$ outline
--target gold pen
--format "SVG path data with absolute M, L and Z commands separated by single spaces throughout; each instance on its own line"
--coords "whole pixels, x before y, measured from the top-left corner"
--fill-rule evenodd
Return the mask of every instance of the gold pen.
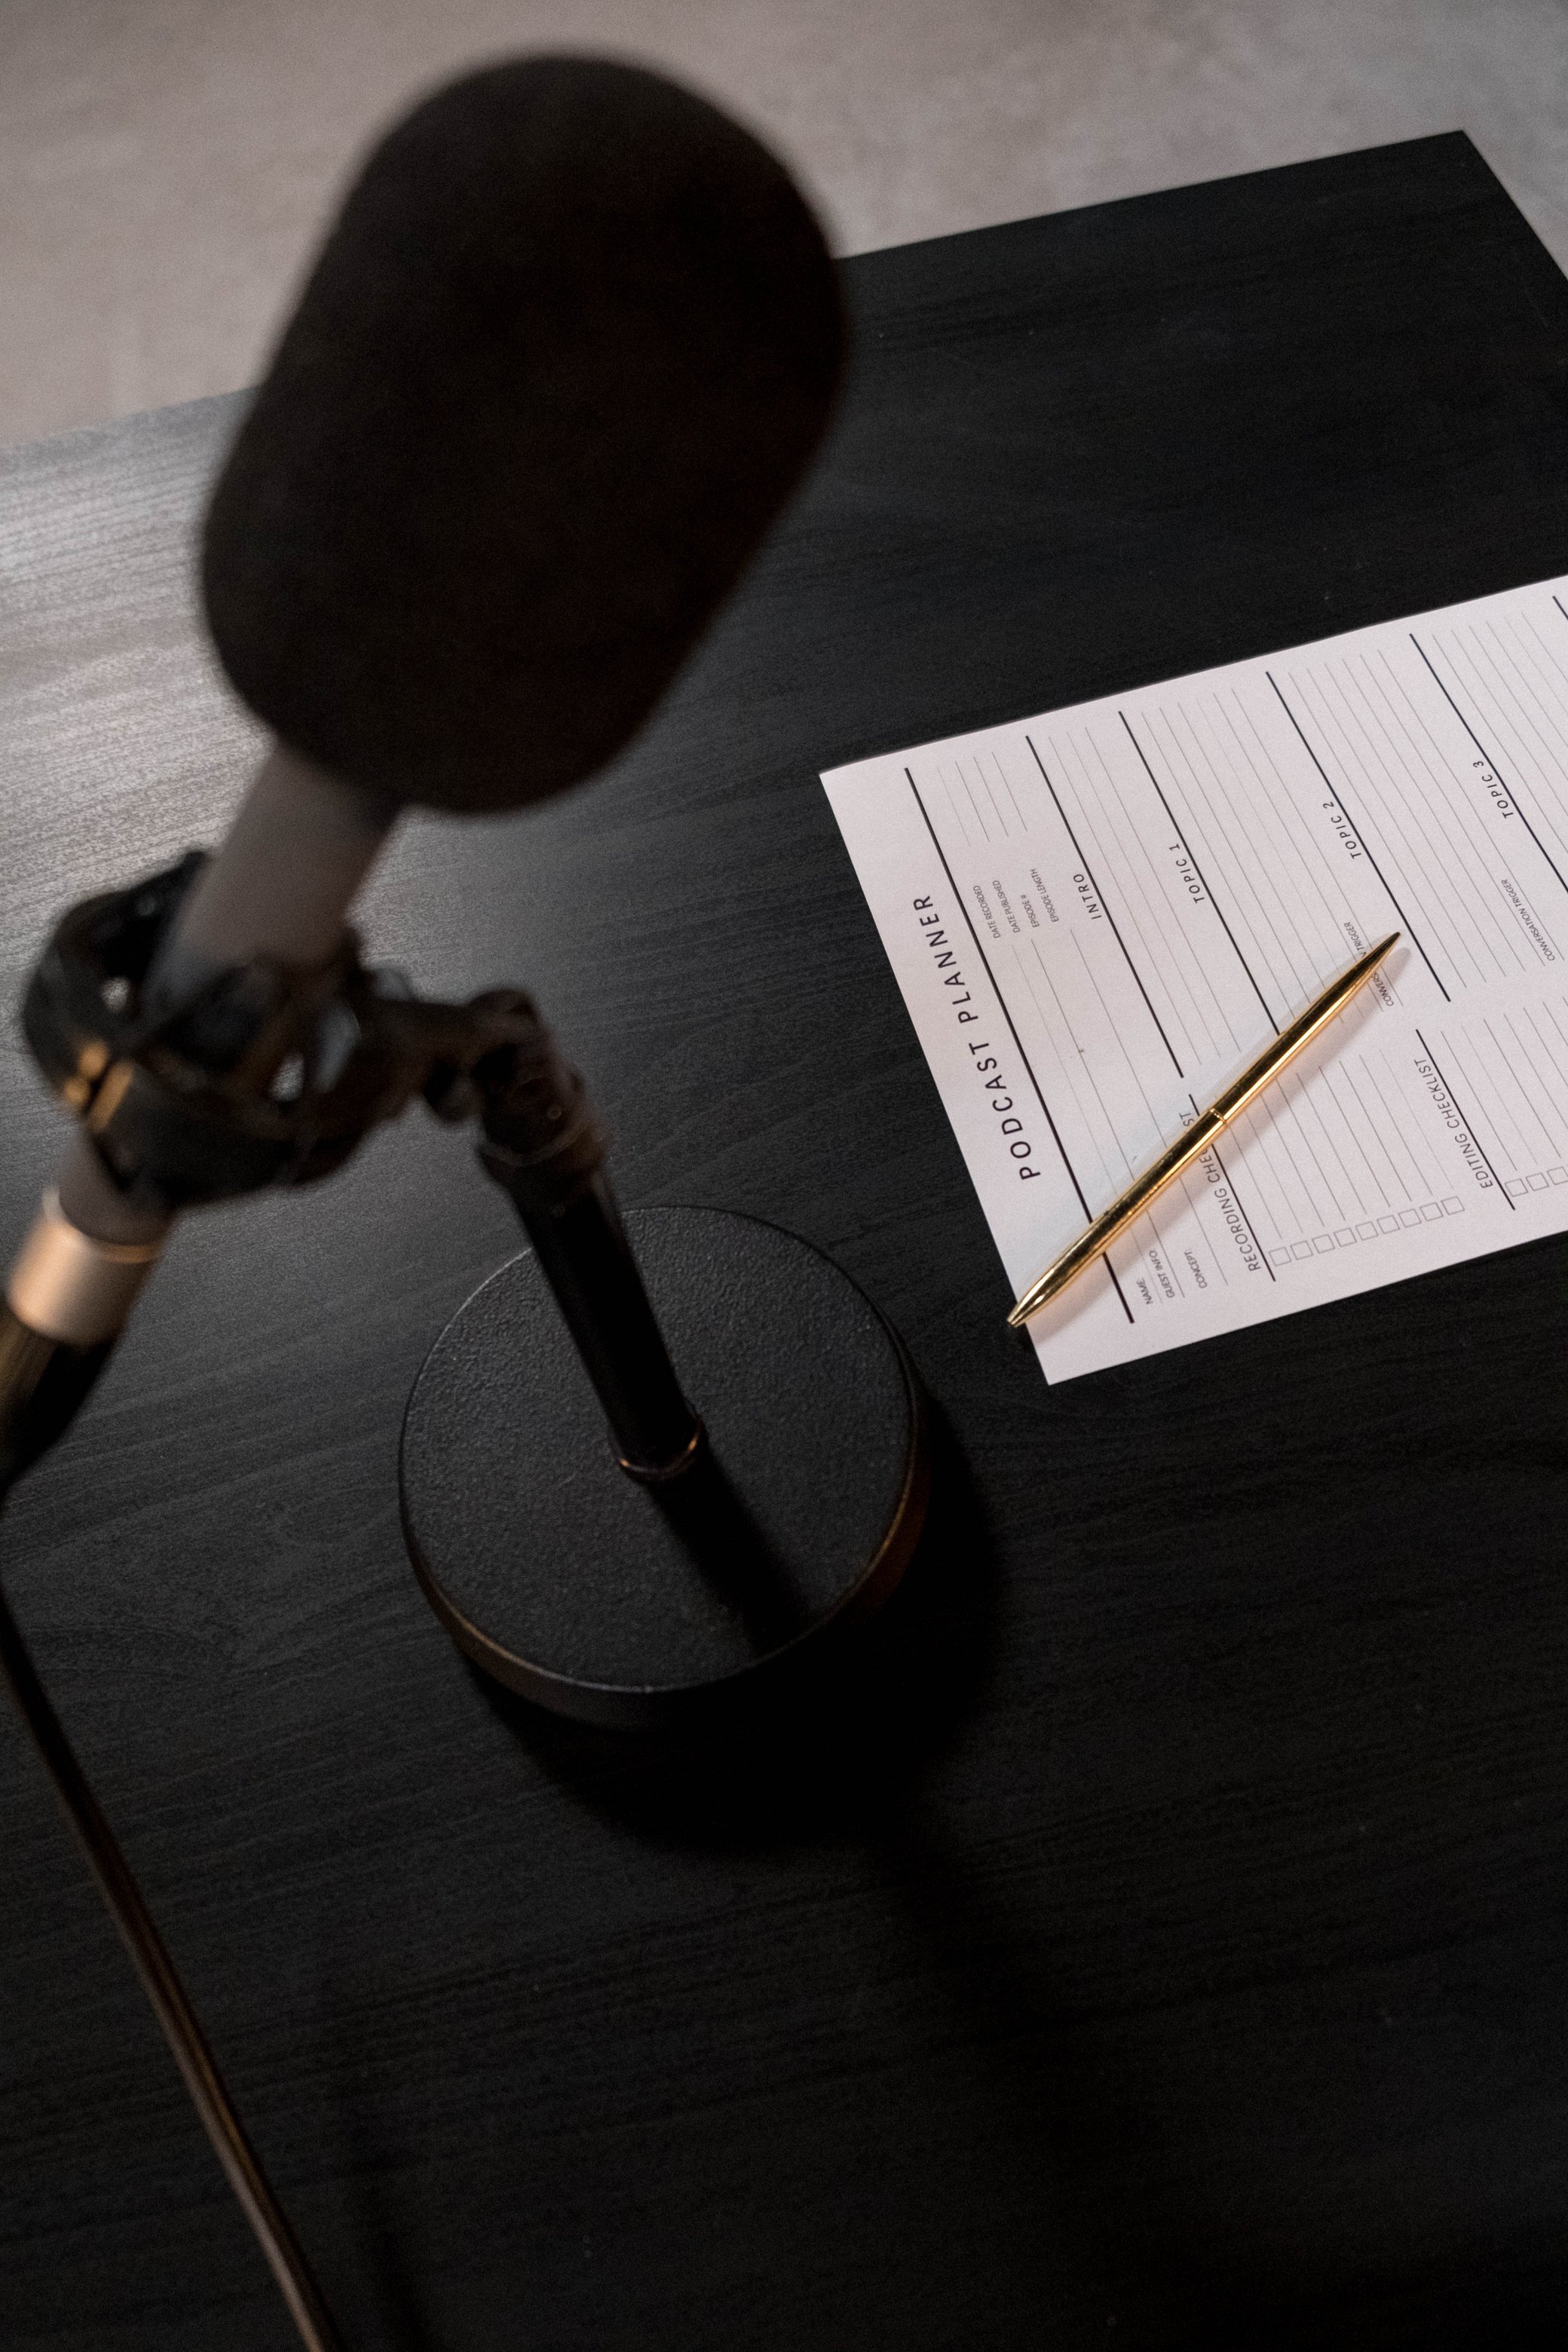
M 1394 931 L 1356 960 L 1275 1038 L 1178 1139 L 1166 1148 L 1112 1204 L 1100 1213 L 1020 1297 L 1006 1318 L 1016 1328 L 1061 1291 L 1149 1208 L 1157 1195 L 1216 1141 L 1221 1133 L 1251 1104 L 1262 1088 L 1288 1066 L 1353 998 L 1402 936 Z

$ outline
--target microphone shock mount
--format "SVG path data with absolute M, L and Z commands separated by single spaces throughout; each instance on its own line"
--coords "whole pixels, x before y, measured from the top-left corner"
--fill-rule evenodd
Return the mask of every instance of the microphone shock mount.
M 77 1114 L 101 1165 L 126 1206 L 153 1219 L 268 1189 L 310 1184 L 340 1169 L 375 1126 L 398 1117 L 416 1096 L 445 1123 L 479 1122 L 480 1162 L 511 1199 L 547 1273 L 603 1406 L 623 1467 L 644 1479 L 673 1475 L 696 1454 L 700 1426 L 679 1390 L 603 1171 L 606 1139 L 577 1074 L 567 1066 L 527 994 L 494 989 L 462 1005 L 419 1000 L 399 971 L 365 966 L 351 930 L 327 967 L 305 972 L 260 960 L 224 970 L 172 1002 L 157 993 L 157 955 L 205 860 L 195 853 L 132 887 L 83 901 L 58 923 L 27 987 L 22 1018 L 26 1041 L 45 1079 Z M 12 1446 L 28 1461 L 62 1428 L 100 1369 L 119 1321 L 100 1336 L 91 1325 L 128 1307 L 160 1244 L 100 1243 L 81 1234 L 49 1202 L 10 1287 L 13 1310 L 0 1341 L 0 1382 L 7 1351 L 17 1362 Z M 88 1316 L 89 1345 L 72 1347 L 47 1327 Z

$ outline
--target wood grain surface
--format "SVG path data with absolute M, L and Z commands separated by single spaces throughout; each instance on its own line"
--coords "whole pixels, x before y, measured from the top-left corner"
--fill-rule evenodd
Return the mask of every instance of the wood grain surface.
M 6 1585 L 352 2343 L 365 2352 L 676 2352 L 1549 2342 L 1568 2318 L 1568 1704 L 1563 1244 L 1539 1245 L 1051 1390 L 1002 1320 L 1008 1291 L 816 777 L 835 762 L 1568 570 L 1568 289 L 1470 146 L 1458 134 L 876 255 L 846 265 L 860 338 L 855 385 L 825 463 L 652 730 L 592 788 L 514 823 L 411 823 L 367 901 L 372 947 L 433 991 L 531 985 L 608 1110 L 625 1198 L 729 1205 L 780 1221 L 835 1255 L 903 1332 L 942 1428 L 933 1528 L 899 1600 L 837 1678 L 708 1748 L 654 1749 L 545 1727 L 464 1667 L 418 1597 L 397 1528 L 394 1455 L 402 1405 L 425 1349 L 460 1298 L 516 1246 L 506 1207 L 458 1138 L 412 1118 L 320 1192 L 190 1219 L 91 1407 L 0 1528 Z M 0 950 L 8 1007 L 58 908 L 217 834 L 256 746 L 199 645 L 188 531 L 236 404 L 218 400 L 11 453 L 0 464 Z M 0 1722 L 0 2340 L 18 2352 L 285 2352 L 289 2328 L 20 1736 Z M 9 1032 L 0 1067 L 4 1232 L 19 1236 L 62 1131 Z

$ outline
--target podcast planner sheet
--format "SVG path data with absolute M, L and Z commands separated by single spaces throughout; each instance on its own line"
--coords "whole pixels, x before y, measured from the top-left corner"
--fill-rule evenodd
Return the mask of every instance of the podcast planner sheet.
M 1568 1228 L 1568 581 L 1558 580 L 835 770 L 822 779 L 1016 1295 L 1361 950 L 1394 930 L 1401 943 L 1353 1003 L 1119 1243 L 1029 1326 L 1047 1378 L 1063 1380 Z

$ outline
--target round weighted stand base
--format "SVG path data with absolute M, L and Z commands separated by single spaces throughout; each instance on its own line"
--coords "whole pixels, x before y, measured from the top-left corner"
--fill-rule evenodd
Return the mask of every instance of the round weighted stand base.
M 707 1433 L 689 1469 L 662 1485 L 637 1481 L 618 1465 L 601 1409 L 534 1255 L 513 1259 L 470 1297 L 438 1338 L 416 1381 L 405 1420 L 400 1470 L 404 1525 L 413 1561 L 435 1611 L 464 1653 L 503 1684 L 557 1712 L 604 1726 L 656 1726 L 871 1612 L 897 1584 L 925 1517 L 927 1472 L 917 1383 L 899 1340 L 865 1297 L 828 1259 L 795 1236 L 752 1218 L 710 1210 L 664 1208 L 628 1214 L 626 1225 L 684 1389 Z

